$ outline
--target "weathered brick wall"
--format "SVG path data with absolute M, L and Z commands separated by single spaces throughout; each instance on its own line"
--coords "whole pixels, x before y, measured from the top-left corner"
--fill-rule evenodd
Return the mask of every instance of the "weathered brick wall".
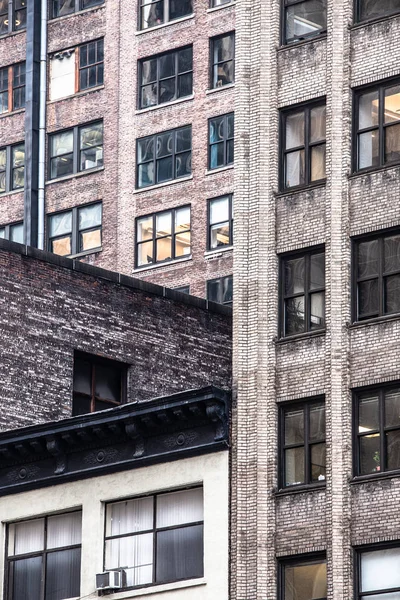
M 57 260 L 53 255 L 36 251 L 38 258 L 23 254 L 26 247 L 10 244 L 16 251 L 9 251 L 10 243 L 0 240 L 0 328 L 2 336 L 0 367 L 0 427 L 6 429 L 65 417 L 71 415 L 73 364 L 74 351 L 79 350 L 128 363 L 128 402 L 139 401 L 211 384 L 224 388 L 230 388 L 231 358 L 231 319 L 227 308 L 216 305 L 206 310 L 206 300 L 195 299 L 123 276 L 111 273 L 68 259 Z

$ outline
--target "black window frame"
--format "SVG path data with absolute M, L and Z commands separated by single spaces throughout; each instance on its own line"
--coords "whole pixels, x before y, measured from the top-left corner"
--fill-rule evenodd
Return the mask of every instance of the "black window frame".
M 192 216 L 192 211 L 191 204 L 186 204 L 149 214 L 137 216 L 135 219 L 135 269 L 144 269 L 150 266 L 167 264 L 173 261 L 177 261 L 189 258 L 191 256 L 192 246 L 192 239 L 190 242 L 190 253 L 176 256 L 176 237 L 183 233 L 190 233 L 190 238 L 191 240 L 192 228 L 192 224 L 191 220 Z M 190 225 L 189 229 L 176 232 L 174 227 L 175 221 L 175 214 L 182 209 L 189 209 L 190 213 Z M 170 212 L 171 216 L 171 234 L 157 237 L 157 230 L 156 221 L 157 217 Z M 138 241 L 138 225 L 141 220 L 151 218 L 153 223 L 152 229 L 153 233 L 152 238 L 144 240 Z M 171 237 L 171 258 L 157 261 L 157 241 Z M 152 262 L 139 265 L 139 246 L 150 242 L 152 242 L 152 248 L 153 252 L 152 257 Z
M 397 77 L 354 89 L 353 92 L 353 129 L 352 144 L 353 148 L 352 157 L 352 168 L 353 174 L 362 173 L 366 173 L 378 170 L 382 168 L 395 166 L 400 164 L 400 159 L 391 161 L 385 161 L 385 135 L 386 129 L 400 124 L 400 120 L 384 123 L 384 107 L 385 89 L 400 85 L 400 79 Z M 359 139 L 360 135 L 375 131 L 379 132 L 379 164 L 358 168 L 360 155 L 360 148 Z M 378 92 L 378 99 L 379 103 L 378 110 L 378 125 L 361 128 L 358 127 L 360 97 L 374 91 Z
M 105 0 L 72 0 L 74 5 L 74 9 L 62 15 L 54 14 L 56 13 L 55 9 L 56 3 L 60 0 L 49 0 L 50 4 L 49 12 L 51 16 L 50 17 L 51 20 L 68 16 L 81 12 L 85 10 L 94 9 L 105 4 Z M 89 6 L 86 6 L 86 3 L 89 3 Z
M 209 45 L 209 70 L 210 74 L 209 79 L 209 88 L 217 90 L 218 89 L 222 89 L 229 85 L 234 85 L 235 81 L 235 56 L 236 52 L 235 35 L 235 31 L 230 31 L 210 38 Z M 214 44 L 221 39 L 227 37 L 233 37 L 233 56 L 226 60 L 214 62 Z M 218 73 L 218 66 L 229 62 L 233 62 L 233 70 L 232 79 L 233 80 L 219 86 L 220 85 L 215 84 L 218 82 L 218 78 L 215 77 L 215 70 L 217 67 L 217 75 Z
M 162 10 L 163 18 L 161 22 L 156 24 L 149 27 L 142 27 L 142 11 L 143 7 L 148 5 L 152 3 L 152 0 L 138 0 L 138 20 L 137 27 L 138 31 L 146 31 L 151 30 L 156 27 L 158 27 L 172 23 L 178 20 L 187 18 L 193 15 L 194 11 L 193 4 L 194 0 L 190 0 L 192 3 L 190 12 L 171 19 L 170 14 L 169 4 L 170 0 L 158 0 L 158 2 L 153 0 L 155 6 L 157 4 L 162 4 Z
M 234 112 L 219 115 L 208 119 L 208 170 L 212 171 L 214 170 L 223 168 L 234 164 Z M 212 122 L 218 119 L 223 119 L 223 138 L 221 141 L 211 142 L 211 132 Z M 223 164 L 213 167 L 212 168 L 211 161 L 212 147 L 223 144 Z M 228 119 L 233 118 L 233 136 L 228 136 L 229 132 Z M 232 160 L 227 160 L 230 152 L 232 155 Z M 230 146 L 233 150 L 228 151 Z
M 233 243 L 233 194 L 232 193 L 208 199 L 207 206 L 207 251 L 216 251 L 220 250 L 224 248 L 228 248 L 232 247 Z M 211 243 L 211 237 L 212 227 L 216 225 L 222 225 L 228 221 L 224 221 L 212 223 L 211 220 L 211 211 L 212 203 L 216 201 L 224 199 L 224 198 L 228 198 L 229 206 L 228 224 L 229 228 L 229 244 L 223 244 L 213 247 Z
M 323 480 L 312 481 L 311 462 L 311 446 L 324 443 L 326 448 L 326 428 L 324 438 L 310 441 L 310 408 L 314 405 L 323 405 L 326 409 L 325 396 L 316 396 L 289 402 L 282 402 L 279 406 L 279 475 L 279 488 L 286 490 L 296 490 L 305 487 L 322 487 L 326 485 L 326 474 Z M 285 452 L 288 449 L 299 448 L 304 448 L 304 482 L 286 484 Z M 304 439 L 303 443 L 285 444 L 285 414 L 289 411 L 303 409 L 304 435 Z M 327 465 L 325 463 L 325 470 Z
M 0 87 L 0 95 L 7 94 L 7 110 L 0 112 L 1 115 L 8 115 L 14 112 L 25 108 L 25 89 L 26 85 L 25 78 L 25 73 L 26 63 L 24 61 L 0 68 L 0 74 L 6 72 L 6 77 L 3 76 L 3 81 L 7 81 L 7 86 L 2 89 Z M 16 102 L 16 97 L 20 98 L 18 102 Z M 0 86 L 2 79 L 0 76 Z
M 136 190 L 144 190 L 155 185 L 163 185 L 176 180 L 187 178 L 192 176 L 192 168 L 191 164 L 192 154 L 192 143 L 193 139 L 192 134 L 192 125 L 181 126 L 181 127 L 159 132 L 158 133 L 136 139 Z M 151 144 L 154 139 L 154 148 L 156 147 L 157 137 L 167 135 L 173 133 L 173 148 L 170 154 L 160 157 L 156 157 L 156 153 L 153 149 L 153 158 L 149 160 L 144 160 L 139 163 L 139 144 L 146 141 Z M 169 179 L 164 179 L 161 181 L 157 181 L 157 163 L 170 156 L 172 157 L 173 177 Z M 145 185 L 139 186 L 139 174 L 140 166 L 146 164 L 153 164 L 154 182 Z M 176 176 L 177 170 L 177 159 L 179 155 L 190 154 L 190 173 L 185 173 L 180 176 Z M 190 130 L 190 149 L 188 150 L 176 151 L 177 142 L 177 134 L 185 130 Z
M 362 561 L 362 555 L 378 551 L 394 549 L 398 549 L 400 555 L 400 541 L 393 541 L 392 540 L 374 544 L 370 544 L 362 546 L 358 546 L 354 548 L 354 576 L 355 600 L 367 600 L 371 596 L 375 597 L 376 596 L 382 595 L 382 598 L 386 598 L 385 594 L 400 592 L 400 587 L 383 589 L 372 590 L 364 593 L 361 591 L 362 571 L 361 565 Z
M 151 583 L 141 584 L 130 586 L 124 586 L 123 590 L 137 589 L 143 587 L 148 587 L 163 584 L 200 578 L 204 576 L 204 489 L 204 485 L 189 485 L 182 488 L 178 488 L 160 491 L 148 494 L 144 494 L 126 498 L 126 501 L 152 497 L 153 499 L 153 526 L 151 530 L 146 530 L 135 533 L 130 533 L 111 536 L 106 536 L 107 512 L 108 505 L 117 504 L 125 499 L 121 499 L 112 501 L 107 501 L 105 504 L 104 519 L 105 517 L 104 528 L 103 563 L 104 570 L 106 570 L 106 554 L 105 549 L 106 541 L 113 539 L 119 539 L 125 537 L 131 537 L 135 535 L 140 535 L 146 533 L 153 533 L 153 575 Z M 179 579 L 173 579 L 156 581 L 157 558 L 156 550 L 157 546 L 157 532 L 169 531 L 196 526 L 203 526 L 202 535 L 203 550 L 202 561 L 202 574 Z M 184 523 L 183 524 L 157 528 L 156 524 L 157 504 L 157 497 L 170 494 L 193 490 L 194 489 L 203 489 L 203 520 Z M 107 569 L 120 571 L 121 567 L 116 569 Z
M 236 0 L 209 0 L 209 8 L 219 8 L 228 4 L 231 4 Z M 219 1 L 220 3 L 221 4 L 217 4 L 215 3 Z
M 320 179 L 314 180 L 311 179 L 311 160 L 312 148 L 324 145 L 326 150 L 326 143 L 327 139 L 314 142 L 310 142 L 311 126 L 311 110 L 321 107 L 326 106 L 326 98 L 320 98 L 313 101 L 290 106 L 280 110 L 280 153 L 279 186 L 282 193 L 294 191 L 326 183 L 326 153 L 325 156 L 325 177 Z M 291 186 L 286 186 L 286 155 L 303 150 L 304 150 L 305 182 Z M 304 112 L 304 144 L 299 146 L 288 149 L 286 147 L 286 121 L 287 117 L 300 112 Z
M 152 108 L 182 99 L 191 97 L 193 94 L 193 44 L 189 44 L 172 50 L 154 55 L 144 57 L 138 61 L 138 97 L 137 102 L 138 110 L 144 110 L 148 108 Z M 149 60 L 157 60 L 157 74 L 156 79 L 154 82 L 143 84 L 142 80 L 143 72 L 143 63 Z M 175 81 L 175 95 L 173 99 L 163 102 L 159 100 L 160 96 L 160 83 L 165 80 L 174 79 Z M 174 75 L 163 78 L 160 78 L 160 60 L 170 55 L 174 56 L 175 71 Z M 157 88 L 157 103 L 146 106 L 142 105 L 142 89 L 150 85 L 155 85 Z M 192 66 L 191 70 L 179 72 L 178 62 L 179 52 L 192 49 Z M 190 73 L 191 75 L 192 84 L 190 93 L 184 96 L 178 96 L 179 78 Z
M 279 288 L 280 292 L 279 311 L 279 330 L 281 339 L 289 339 L 293 337 L 310 335 L 322 333 L 326 331 L 326 271 L 325 274 L 325 285 L 311 290 L 309 285 L 310 279 L 310 256 L 317 254 L 324 254 L 325 258 L 325 267 L 326 265 L 325 245 L 319 245 L 308 248 L 286 253 L 279 256 L 279 275 L 280 283 Z M 285 295 L 285 262 L 292 259 L 305 257 L 305 261 L 304 292 L 292 294 Z M 286 323 L 285 314 L 286 300 L 294 298 L 304 296 L 305 329 L 301 332 L 286 334 Z M 324 326 L 319 328 L 311 328 L 311 305 L 310 298 L 313 293 L 324 293 Z
M 45 600 L 46 582 L 47 555 L 67 550 L 80 550 L 79 570 L 81 573 L 81 555 L 82 543 L 66 546 L 62 546 L 54 548 L 47 548 L 47 523 L 49 518 L 70 514 L 80 513 L 83 518 L 83 512 L 81 508 L 77 510 L 73 510 L 25 519 L 18 521 L 7 523 L 6 538 L 5 567 L 4 580 L 5 578 L 5 597 L 8 600 L 20 600 L 13 597 L 13 593 L 11 579 L 11 563 L 28 558 L 42 557 L 42 577 L 40 595 L 40 600 Z M 43 519 L 44 523 L 43 527 L 44 531 L 44 549 L 23 554 L 17 556 L 18 558 L 8 556 L 9 532 L 10 526 L 39 520 Z M 79 589 L 81 588 L 80 583 L 80 576 L 79 579 Z
M 15 166 L 13 158 L 15 150 L 19 147 L 24 146 L 24 157 L 25 155 L 25 143 L 23 142 L 11 145 L 0 147 L 0 152 L 6 150 L 6 162 L 5 175 L 5 191 L 0 192 L 0 197 L 9 193 L 23 190 L 25 186 L 14 186 L 14 172 L 21 168 L 24 169 L 24 178 L 25 176 L 25 159 L 23 165 Z
M 233 275 L 224 276 L 215 278 L 206 281 L 206 297 L 207 301 L 215 302 L 223 305 L 224 306 L 232 306 L 233 302 Z M 225 280 L 227 281 L 229 287 L 229 280 L 231 281 L 232 289 L 232 300 L 224 301 L 220 302 L 217 300 L 211 300 L 209 297 L 209 290 L 211 285 L 217 282 L 221 286 Z M 223 289 L 219 291 L 219 295 L 223 297 Z
M 7 32 L 0 32 L 0 37 L 6 36 L 14 32 L 18 32 L 26 30 L 27 8 L 27 0 L 11 0 L 8 4 L 8 8 L 7 12 L 2 13 L 8 21 Z M 17 13 L 21 13 L 24 18 L 19 23 L 17 17 Z
M 52 247 L 52 242 L 58 239 L 65 238 L 69 235 L 66 233 L 56 236 L 50 236 L 50 226 L 51 218 L 55 216 L 64 214 L 71 213 L 71 233 L 69 234 L 71 239 L 71 253 L 64 256 L 71 256 L 91 254 L 102 250 L 103 218 L 103 211 L 102 200 L 80 205 L 79 205 L 70 209 L 58 211 L 53 213 L 48 213 L 46 216 L 47 225 L 46 229 L 47 233 L 46 237 L 47 241 L 47 248 L 49 252 L 53 252 Z M 80 210 L 92 207 L 93 206 L 100 205 L 101 215 L 101 221 L 100 225 L 95 226 L 88 228 L 79 228 L 79 214 Z M 99 246 L 85 250 L 80 250 L 80 234 L 99 230 L 101 241 L 100 246 Z
M 307 2 L 307 0 L 281 0 L 281 45 L 289 45 L 291 46 L 297 43 L 306 41 L 311 40 L 315 41 L 317 39 L 321 37 L 325 37 L 327 33 L 327 25 L 322 29 L 316 32 L 297 37 L 288 38 L 286 34 L 286 22 L 287 24 L 286 16 L 286 12 L 289 7 L 298 4 L 303 4 Z M 327 11 L 327 2 L 324 10 Z
M 364 322 L 372 320 L 382 320 L 398 316 L 400 312 L 384 312 L 386 298 L 385 289 L 385 280 L 390 277 L 399 274 L 400 270 L 385 272 L 384 265 L 385 254 L 384 253 L 384 244 L 385 238 L 400 235 L 400 228 L 393 228 L 377 232 L 372 232 L 366 235 L 359 236 L 352 238 L 352 307 L 353 323 Z M 379 255 L 378 256 L 378 274 L 375 276 L 358 277 L 358 247 L 360 243 L 378 240 Z M 378 314 L 368 314 L 364 317 L 359 314 L 359 282 L 378 280 Z
M 24 222 L 22 221 L 16 221 L 18 222 L 14 222 L 3 225 L 0 225 L 0 233 L 2 229 L 3 231 L 4 229 L 4 236 L 0 237 L 2 239 L 13 241 L 17 243 L 24 243 L 24 241 L 20 242 L 16 242 L 15 240 L 12 240 L 12 232 L 13 228 L 18 227 L 23 227 Z
M 69 128 L 52 132 L 48 134 L 48 181 L 53 181 L 62 178 L 67 178 L 72 177 L 80 173 L 88 173 L 98 171 L 104 167 L 104 123 L 102 119 L 82 124 Z M 80 147 L 80 131 L 93 125 L 98 125 L 102 124 L 102 144 L 97 145 L 102 148 L 102 154 L 101 165 L 92 167 L 85 169 L 80 169 L 81 161 L 81 154 L 84 150 Z M 72 152 L 65 153 L 64 157 L 72 155 L 72 162 L 73 168 L 72 172 L 64 175 L 60 175 L 55 177 L 51 177 L 51 167 L 53 159 L 57 158 L 57 155 L 52 156 L 51 151 L 51 147 L 52 139 L 57 135 L 69 133 L 72 132 L 73 136 L 73 147 Z
M 78 73 L 78 88 L 77 92 L 86 91 L 104 85 L 104 38 L 99 38 L 84 43 L 77 47 L 78 53 L 78 63 L 77 67 Z M 96 58 L 95 62 L 90 63 L 88 57 L 88 61 L 87 65 L 81 66 L 82 59 L 82 50 L 86 47 L 88 48 L 87 55 L 89 56 L 89 46 L 93 44 L 95 45 Z M 89 70 L 95 68 L 96 76 L 96 83 L 91 86 L 88 82 L 88 86 L 82 87 L 82 73 Z M 98 57 L 100 51 L 103 57 L 100 61 Z M 89 75 L 87 79 L 89 80 Z
M 391 432 L 400 431 L 400 427 L 392 426 L 385 426 L 385 394 L 400 388 L 400 381 L 371 386 L 367 386 L 353 390 L 353 473 L 354 477 L 373 478 L 390 473 L 400 473 L 400 467 L 393 469 L 387 468 L 388 462 L 388 452 L 386 440 L 386 433 Z M 378 397 L 378 414 L 379 418 L 378 429 L 373 429 L 359 433 L 359 417 L 360 413 L 359 408 L 362 397 L 370 394 L 376 394 Z M 377 433 L 379 436 L 379 457 L 378 455 L 379 464 L 374 472 L 366 473 L 361 473 L 361 446 L 360 442 L 361 438 L 372 435 L 374 437 Z
M 355 0 L 354 5 L 354 12 L 353 16 L 354 24 L 365 24 L 370 23 L 391 17 L 394 17 L 400 13 L 400 8 L 392 11 L 384 12 L 376 16 L 369 17 L 365 18 L 361 18 L 361 4 L 362 0 Z M 383 3 L 380 4 L 383 5 Z
M 285 600 L 285 568 L 288 566 L 305 566 L 310 563 L 319 564 L 327 564 L 326 552 L 316 552 L 314 553 L 301 554 L 283 558 L 278 558 L 278 600 Z M 327 597 L 317 599 L 320 600 L 327 600 Z

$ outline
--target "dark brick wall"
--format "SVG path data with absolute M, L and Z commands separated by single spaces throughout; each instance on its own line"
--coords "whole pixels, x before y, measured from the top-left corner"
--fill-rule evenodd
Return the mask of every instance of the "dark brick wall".
M 52 255 L 35 251 L 39 259 L 24 254 L 25 247 L 0 240 L 0 326 L 2 341 L 0 352 L 0 429 L 8 429 L 70 416 L 71 412 L 74 350 L 79 350 L 125 362 L 129 365 L 127 402 L 140 401 L 210 384 L 225 388 L 230 388 L 231 366 L 231 318 L 228 309 L 217 305 L 206 308 L 206 302 L 149 284 L 67 259 L 58 260 Z

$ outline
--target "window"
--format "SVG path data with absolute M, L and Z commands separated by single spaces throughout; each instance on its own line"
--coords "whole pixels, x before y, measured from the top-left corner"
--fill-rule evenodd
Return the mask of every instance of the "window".
M 191 174 L 191 147 L 192 135 L 191 126 L 181 128 L 142 138 L 137 140 L 137 189 L 187 176 Z
M 281 301 L 282 324 L 281 336 L 287 336 L 324 329 L 325 325 L 325 253 L 320 248 L 308 251 L 290 255 L 282 259 L 281 268 L 282 302 Z
M 105 570 L 124 568 L 127 587 L 161 583 L 199 577 L 203 577 L 203 488 L 195 488 L 149 496 L 108 504 L 106 511 Z
M 139 108 L 144 108 L 172 101 L 192 94 L 193 76 L 193 48 L 192 46 L 166 53 L 141 60 L 139 64 L 139 76 L 140 80 L 139 99 Z
M 209 210 L 208 219 L 208 249 L 211 250 L 226 246 L 231 246 L 233 242 L 233 225 L 232 202 L 232 195 L 228 195 L 209 200 L 208 205 Z
M 77 207 L 70 210 L 48 216 L 48 250 L 58 255 L 65 256 L 77 254 L 95 249 L 100 249 L 102 242 L 102 203 L 100 202 L 94 204 Z
M 357 132 L 354 170 L 358 171 L 370 168 L 375 168 L 385 165 L 400 162 L 400 85 L 397 81 L 397 84 L 387 83 L 377 87 L 369 88 L 355 94 L 355 123 Z
M 280 575 L 281 587 L 280 600 L 326 600 L 327 594 L 327 577 L 326 560 L 321 558 L 304 560 L 292 559 L 281 563 L 280 568 Z
M 190 285 L 186 285 L 182 286 L 173 288 L 174 290 L 182 293 L 190 294 Z
M 16 145 L 0 148 L 0 193 L 7 193 L 11 191 L 20 189 L 24 187 L 24 178 L 25 154 L 24 143 Z
M 54 18 L 63 16 L 75 13 L 104 3 L 104 0 L 52 0 L 52 17 Z
M 50 170 L 50 179 L 61 177 L 103 166 L 103 122 L 97 122 L 91 124 L 78 127 L 53 134 L 49 136 Z
M 54 101 L 60 98 L 66 97 L 78 92 L 97 87 L 103 85 L 104 75 L 104 40 L 100 39 L 84 44 L 77 48 L 61 51 L 56 53 L 51 56 L 51 71 L 49 91 L 50 91 L 50 100 Z
M 27 4 L 28 0 L 0 0 L 0 35 L 4 35 L 12 32 L 22 30 L 26 28 L 27 8 Z
M 215 279 L 207 281 L 207 300 L 215 302 L 226 305 L 232 305 L 233 297 L 233 279 L 231 275 L 230 276 L 222 277 Z
M 355 398 L 356 443 L 355 470 L 355 475 L 364 475 L 400 469 L 400 385 L 396 384 L 357 392 Z
M 124 398 L 126 377 L 126 366 L 121 363 L 95 356 L 83 354 L 76 354 L 74 358 L 73 401 L 72 413 L 74 416 L 112 408 L 121 404 Z
M 355 265 L 355 280 L 356 284 L 355 295 L 355 316 L 358 321 L 393 314 L 400 313 L 400 233 L 387 233 L 360 239 L 354 243 Z
M 190 255 L 191 251 L 191 232 L 190 205 L 185 207 L 173 209 L 150 215 L 136 219 L 136 267 L 177 259 Z
M 234 82 L 234 64 L 235 42 L 235 35 L 233 31 L 232 33 L 222 35 L 211 39 L 210 49 L 211 61 L 211 88 L 218 88 Z
M 325 481 L 326 473 L 325 417 L 325 405 L 323 400 L 317 399 L 312 399 L 306 402 L 281 406 L 280 412 L 281 440 L 281 467 L 280 471 L 281 477 L 281 487 L 296 485 L 309 484 Z
M 234 158 L 234 113 L 230 113 L 216 118 L 209 119 L 209 169 L 214 169 L 233 164 Z
M 234 0 L 210 0 L 210 7 L 216 7 L 224 5 L 232 2 Z
M 356 21 L 360 22 L 361 21 L 371 20 L 395 14 L 400 12 L 400 6 L 398 0 L 390 0 L 384 3 L 380 2 L 377 0 L 358 0 L 356 7 Z
M 283 10 L 284 14 L 282 19 L 283 29 L 282 42 L 288 44 L 292 43 L 310 38 L 326 32 L 327 26 L 327 12 L 326 8 L 327 4 L 326 0 L 284 0 Z
M 16 65 L 11 66 L 0 69 L 0 114 L 10 112 L 25 107 L 25 63 L 21 63 Z
M 376 600 L 387 600 L 398 597 L 400 592 L 400 547 L 376 547 L 373 549 L 357 553 L 357 592 L 356 596 L 357 600 L 363 600 L 369 598 Z
M 139 0 L 140 12 L 140 18 L 139 29 L 145 29 L 175 20 L 193 13 L 193 0 Z
M 33 600 L 43 600 L 50 599 L 55 600 L 80 596 L 81 544 L 81 523 L 82 515 L 81 511 L 55 515 L 16 523 L 8 525 L 7 578 L 8 588 L 6 597 L 10 600 L 19 600 L 26 598 Z
M 23 222 L 19 222 L 17 223 L 11 224 L 0 227 L 0 238 L 20 243 L 24 243 L 24 239 Z
M 281 189 L 307 185 L 325 180 L 326 176 L 325 164 L 326 160 L 326 108 L 325 103 L 315 103 L 305 107 L 282 112 L 282 158 Z

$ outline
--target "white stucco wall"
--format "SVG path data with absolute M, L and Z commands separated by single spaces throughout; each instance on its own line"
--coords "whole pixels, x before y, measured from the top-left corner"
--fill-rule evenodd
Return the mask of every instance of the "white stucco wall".
M 3 588 L 5 556 L 5 539 L 7 523 L 82 507 L 82 543 L 81 596 L 87 600 L 98 597 L 95 587 L 95 574 L 103 571 L 104 527 L 104 510 L 106 502 L 143 494 L 158 492 L 193 484 L 202 484 L 204 491 L 204 578 L 115 593 L 107 597 L 113 600 L 151 596 L 155 599 L 170 600 L 228 600 L 228 452 L 225 451 L 181 460 L 59 485 L 0 498 L 1 541 L 0 558 L 0 584 Z

